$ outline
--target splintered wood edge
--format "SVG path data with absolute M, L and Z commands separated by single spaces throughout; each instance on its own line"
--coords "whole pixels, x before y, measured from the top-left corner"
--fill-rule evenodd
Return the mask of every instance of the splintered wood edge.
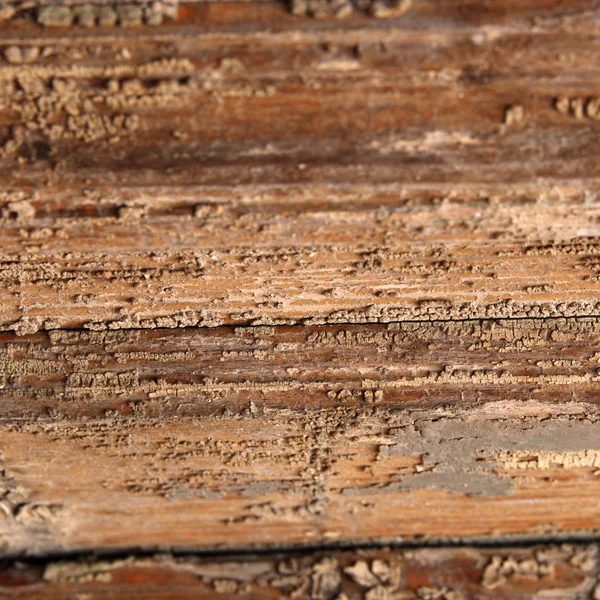
M 213 598 L 281 598 L 336 600 L 374 600 L 382 598 L 399 598 L 407 600 L 452 600 L 510 598 L 518 600 L 549 596 L 570 600 L 596 597 L 600 591 L 598 580 L 598 547 L 592 543 L 488 548 L 476 546 L 402 549 L 394 548 L 334 550 L 213 556 L 127 555 L 99 558 L 87 557 L 6 563 L 0 571 L 0 589 L 5 599 L 26 597 L 31 600 L 85 598 L 91 600 L 104 597 L 109 592 L 111 598 L 128 598 L 132 595 L 143 600 L 175 600 Z

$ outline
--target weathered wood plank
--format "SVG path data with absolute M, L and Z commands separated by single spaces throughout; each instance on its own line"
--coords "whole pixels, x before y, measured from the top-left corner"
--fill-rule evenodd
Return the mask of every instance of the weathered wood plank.
M 589 1 L 426 2 L 395 18 L 381 21 L 358 12 L 345 20 L 298 18 L 282 3 L 183 5 L 177 19 L 141 29 L 113 27 L 44 28 L 26 11 L 0 24 L 0 184 L 0 365 L 0 554 L 171 548 L 276 548 L 284 545 L 544 536 L 600 533 L 600 422 L 598 418 L 599 219 L 597 142 L 600 50 L 598 9 Z M 247 594 L 278 596 L 269 581 L 254 584 Z M 80 593 L 56 584 L 36 587 L 40 594 Z M 587 571 L 572 578 L 591 592 Z M 456 569 L 476 572 L 450 552 Z M 420 582 L 407 590 L 419 598 Z
M 2 397 L 3 519 L 0 524 L 2 551 L 40 553 L 62 549 L 138 547 L 240 547 L 334 541 L 523 535 L 583 532 L 597 534 L 600 454 L 597 397 L 599 319 L 519 319 L 503 321 L 398 323 L 389 325 L 254 327 L 96 332 L 58 331 L 26 335 L 4 334 L 0 341 L 3 380 Z
M 139 330 L 107 332 L 60 331 L 28 335 L 4 334 L 0 337 L 0 368 L 2 372 L 0 419 L 11 419 L 47 417 L 49 413 L 75 419 L 113 415 L 129 416 L 134 413 L 163 418 L 216 416 L 226 411 L 242 412 L 250 407 L 316 409 L 339 407 L 424 410 L 450 405 L 465 409 L 487 402 L 523 401 L 597 404 L 600 333 L 600 319 L 527 319 L 488 321 L 397 323 L 386 325 L 352 325 L 295 327 L 234 327 Z
M 566 9 L 552 2 L 508 3 L 499 12 L 488 5 L 424 2 L 397 19 L 381 21 L 357 16 L 346 22 L 293 17 L 282 5 L 255 6 L 255 22 L 248 24 L 245 4 L 237 25 L 218 17 L 229 13 L 226 5 L 211 5 L 206 16 L 139 31 L 71 28 L 67 36 L 23 22 L 48 50 L 31 64 L 3 65 L 5 155 L 0 167 L 5 185 L 1 239 L 3 244 L 0 328 L 22 332 L 69 327 L 119 328 L 237 323 L 370 322 L 412 319 L 597 315 L 597 198 L 596 121 L 587 104 L 596 97 L 598 43 L 590 36 L 597 26 L 596 14 L 585 1 Z M 561 96 L 577 101 L 560 113 L 554 102 Z M 510 106 L 523 108 L 524 121 L 507 117 Z M 24 45 L 22 32 L 4 44 Z M 259 16 L 277 14 L 269 28 Z
M 570 534 L 597 535 L 599 519 L 600 426 L 596 407 L 582 403 L 550 404 L 505 401 L 466 410 L 451 406 L 427 411 L 393 410 L 382 408 L 272 409 L 251 405 L 247 411 L 211 417 L 163 419 L 144 415 L 143 408 L 132 417 L 23 419 L 2 422 L 2 516 L 0 534 L 3 554 L 101 548 L 240 548 L 343 541 L 403 540 L 519 536 Z
M 596 545 L 540 546 L 526 547 L 486 548 L 387 549 L 234 556 L 217 558 L 158 556 L 137 557 L 131 556 L 101 560 L 89 559 L 10 564 L 0 571 L 0 590 L 6 600 L 25 597 L 31 600 L 64 600 L 83 597 L 89 600 L 132 598 L 143 600 L 174 600 L 214 598 L 246 599 L 287 598 L 326 600 L 477 600 L 506 598 L 528 600 L 535 597 L 574 600 L 595 597 L 598 593 L 598 550 Z

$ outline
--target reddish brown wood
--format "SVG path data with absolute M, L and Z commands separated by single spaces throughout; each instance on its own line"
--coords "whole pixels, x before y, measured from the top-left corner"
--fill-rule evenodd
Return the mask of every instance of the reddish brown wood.
M 535 597 L 559 597 L 565 600 L 594 597 L 600 589 L 597 583 L 597 546 L 563 545 L 489 549 L 481 548 L 441 548 L 437 549 L 326 551 L 306 553 L 230 556 L 220 558 L 174 557 L 168 555 L 143 557 L 128 556 L 102 560 L 70 560 L 31 564 L 21 562 L 8 566 L 0 572 L 0 589 L 6 599 L 27 597 L 32 600 L 86 598 L 90 600 L 132 598 L 166 600 L 238 598 L 251 599 L 275 598 L 373 600 L 387 598 L 407 600 L 528 599 Z

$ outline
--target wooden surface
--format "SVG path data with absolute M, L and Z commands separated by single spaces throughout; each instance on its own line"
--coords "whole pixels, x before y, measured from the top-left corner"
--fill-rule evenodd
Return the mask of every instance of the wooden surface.
M 41 598 L 126 597 L 135 581 L 140 598 L 212 597 L 217 591 L 208 572 L 240 573 L 241 583 L 224 583 L 220 593 L 232 597 L 279 597 L 277 577 L 295 577 L 296 598 L 352 598 L 586 598 L 593 594 L 598 569 L 595 545 L 542 550 L 534 544 L 574 538 L 594 541 L 600 532 L 600 378 L 600 197 L 598 139 L 600 132 L 600 14 L 591 0 L 418 1 L 387 19 L 368 4 L 343 18 L 312 18 L 283 3 L 251 1 L 175 4 L 70 6 L 67 27 L 48 24 L 60 15 L 36 4 L 14 3 L 0 7 L 0 554 L 0 596 Z M 393 563 L 403 578 L 361 586 L 344 568 L 376 559 Z M 509 564 L 498 589 L 481 583 L 496 549 L 443 546 L 448 542 L 499 544 Z M 280 572 L 275 554 L 195 555 L 199 552 L 293 552 L 305 548 L 292 569 Z M 60 561 L 81 558 L 88 566 L 72 579 Z M 413 548 L 358 550 L 356 544 L 414 544 Z M 102 6 L 120 15 L 121 23 L 98 25 Z M 338 582 L 319 597 L 318 577 Z M 158 550 L 193 553 L 177 558 L 151 555 Z M 95 568 L 96 552 L 118 557 Z
M 2 44 L 40 47 L 40 58 L 31 64 L 3 65 L 0 75 L 5 87 L 3 118 L 9 152 L 0 167 L 4 185 L 1 270 L 0 324 L 19 333 L 61 328 L 107 329 L 319 322 L 389 322 L 406 320 L 598 315 L 597 120 L 557 110 L 558 99 L 595 99 L 599 48 L 594 37 L 599 21 L 591 2 L 532 2 L 474 3 L 422 1 L 401 17 L 380 20 L 358 14 L 343 20 L 296 18 L 278 3 L 212 4 L 182 13 L 196 16 L 155 28 L 46 29 L 5 23 Z M 522 121 L 507 117 L 516 106 L 523 110 Z
M 0 576 L 0 585 L 6 600 L 26 597 L 32 600 L 115 599 L 171 600 L 204 599 L 255 599 L 286 598 L 324 600 L 439 600 L 560 598 L 566 600 L 598 597 L 598 548 L 594 545 L 569 545 L 485 548 L 388 549 L 232 556 L 226 558 L 160 555 L 155 556 L 68 560 L 33 563 L 22 562 L 7 566 Z

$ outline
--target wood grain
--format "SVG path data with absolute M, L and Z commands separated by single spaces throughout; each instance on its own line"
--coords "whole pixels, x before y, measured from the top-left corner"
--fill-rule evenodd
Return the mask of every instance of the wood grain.
M 86 598 L 90 600 L 134 597 L 146 600 L 174 600 L 214 598 L 291 598 L 325 600 L 367 600 L 390 599 L 407 600 L 528 599 L 536 597 L 557 597 L 568 600 L 592 597 L 598 593 L 598 550 L 596 545 L 569 545 L 485 548 L 388 549 L 226 556 L 215 558 L 188 556 L 126 556 L 104 559 L 57 560 L 40 563 L 21 562 L 7 565 L 0 573 L 0 589 L 6 599 L 27 597 L 32 600 Z
M 376 325 L 226 327 L 111 331 L 107 332 L 55 331 L 27 335 L 5 334 L 0 338 L 0 365 L 4 374 L 0 419 L 44 418 L 51 414 L 66 419 L 111 416 L 127 417 L 136 412 L 159 418 L 216 416 L 226 411 L 244 412 L 252 404 L 261 409 L 312 409 L 380 407 L 391 410 L 433 409 L 451 405 L 464 410 L 489 402 L 514 402 L 514 406 L 529 401 L 556 405 L 573 402 L 596 407 L 600 352 L 600 320 L 595 318 L 565 319 L 561 318 L 403 323 Z
M 22 332 L 68 327 L 97 329 L 234 323 L 381 322 L 410 319 L 598 315 L 596 119 L 556 110 L 558 98 L 594 99 L 598 43 L 582 33 L 595 31 L 596 15 L 589 2 L 577 2 L 566 12 L 553 2 L 504 3 L 500 12 L 485 4 L 422 2 L 397 19 L 380 20 L 357 16 L 341 22 L 294 17 L 279 4 L 236 5 L 240 20 L 231 23 L 226 3 L 202 7 L 206 14 L 156 28 L 108 30 L 73 28 L 68 36 L 24 22 L 18 37 L 8 31 L 2 43 L 46 49 L 33 64 L 3 65 L 5 147 L 1 269 L 0 326 Z M 512 106 L 523 109 L 523 121 L 504 123 Z
M 191 591 L 200 574 L 193 560 L 148 558 L 153 550 L 266 550 L 327 544 L 532 540 L 579 536 L 594 540 L 599 532 L 600 425 L 597 400 L 600 324 L 600 215 L 597 142 L 600 113 L 598 11 L 594 1 L 415 1 L 408 12 L 380 20 L 359 9 L 344 19 L 298 17 L 283 2 L 187 3 L 156 25 L 45 27 L 38 5 L 17 5 L 0 26 L 0 556 L 32 555 L 47 563 L 49 553 L 133 552 L 131 561 L 100 568 L 125 586 L 106 593 L 127 594 L 130 580 L 140 582 L 140 597 L 169 597 L 170 582 L 198 598 L 215 592 L 211 580 Z M 527 571 L 506 598 L 552 590 L 554 597 L 583 597 L 593 591 L 596 564 L 582 569 L 563 548 L 531 581 Z M 449 571 L 466 580 L 465 597 L 499 597 L 476 582 L 493 554 L 474 548 L 444 550 Z M 422 551 L 425 579 L 406 580 L 406 596 L 376 584 L 361 591 L 367 598 L 418 597 L 431 578 L 434 598 L 460 598 L 434 573 L 439 551 Z M 70 580 L 40 583 L 38 566 L 12 566 L 1 576 L 32 583 L 31 597 L 105 593 Z M 354 551 L 329 559 L 306 553 L 297 597 L 318 597 L 311 568 L 355 559 Z M 248 583 L 247 597 L 279 597 L 269 577 Z M 517 562 L 502 577 L 509 581 L 534 549 L 508 550 Z M 414 573 L 413 556 L 397 550 L 398 568 Z M 225 583 L 224 594 L 240 598 L 239 588 Z M 147 21 L 146 6 L 130 5 Z M 348 579 L 337 566 L 335 581 Z
M 37 555 L 64 550 L 139 548 L 223 548 L 272 547 L 323 542 L 367 542 L 430 539 L 529 536 L 550 539 L 556 535 L 597 535 L 600 456 L 598 410 L 582 403 L 552 404 L 506 401 L 465 410 L 449 407 L 426 411 L 392 410 L 365 405 L 349 408 L 342 406 L 326 409 L 268 409 L 252 403 L 242 412 L 225 411 L 220 416 L 156 418 L 145 415 L 143 407 L 129 417 L 14 419 L 2 423 L 3 456 L 1 541 L 4 553 L 26 552 Z

